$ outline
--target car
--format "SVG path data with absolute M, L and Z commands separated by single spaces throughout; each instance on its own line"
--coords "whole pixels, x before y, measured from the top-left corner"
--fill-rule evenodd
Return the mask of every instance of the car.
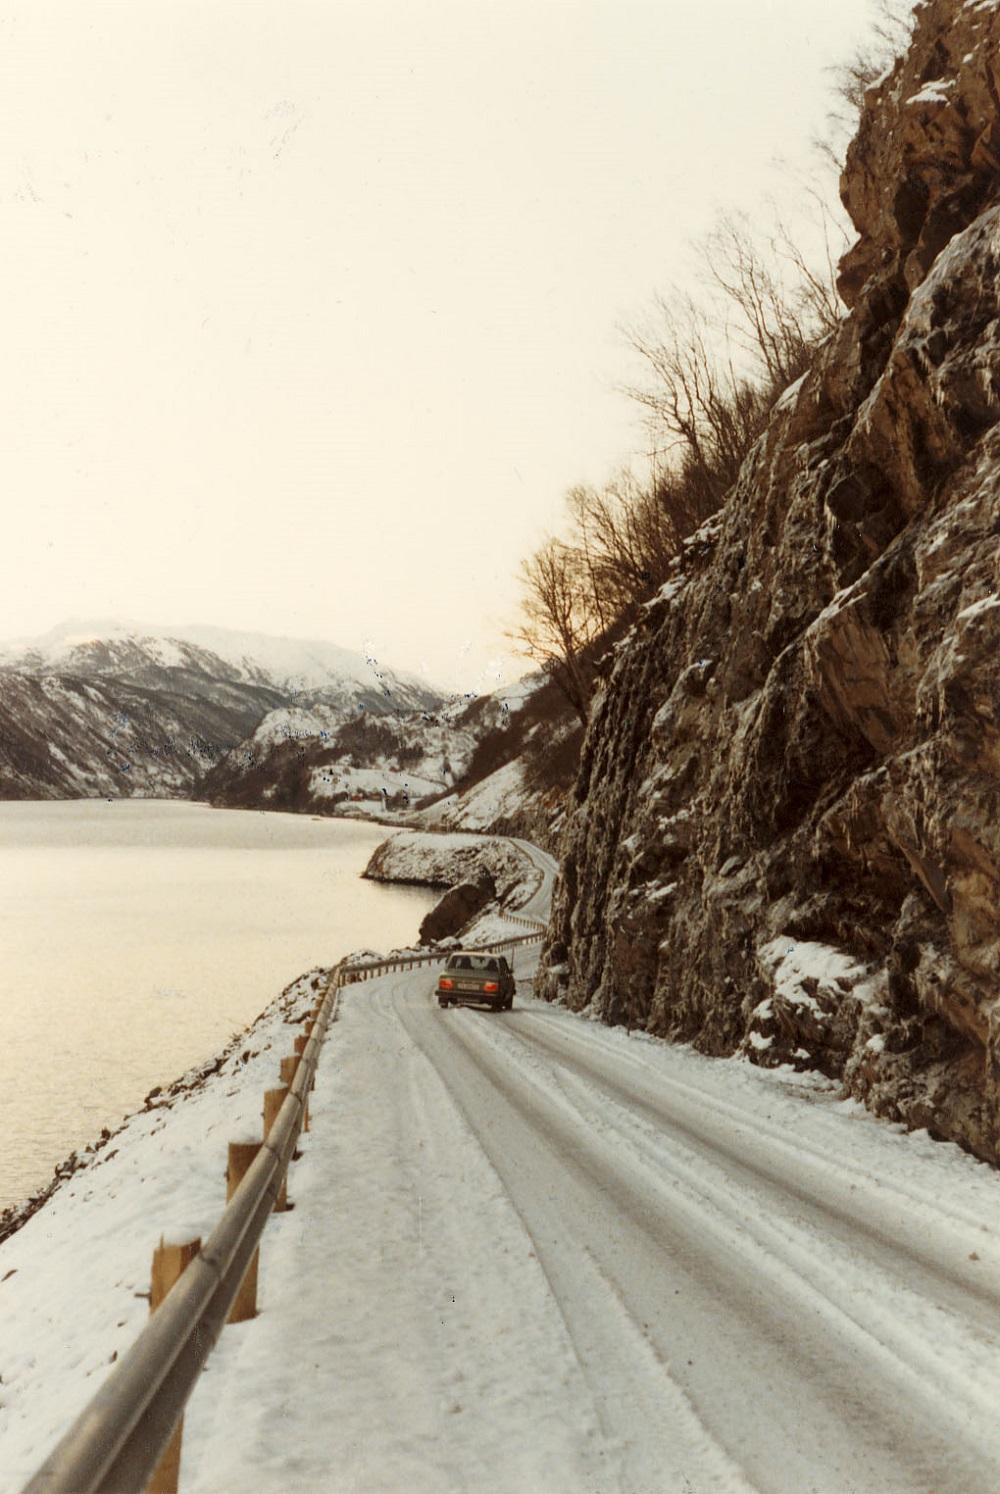
M 443 1008 L 455 1005 L 485 1005 L 497 1010 L 512 1008 L 516 987 L 514 975 L 506 957 L 482 951 L 456 950 L 449 955 L 439 977 L 436 992 L 439 1005 Z

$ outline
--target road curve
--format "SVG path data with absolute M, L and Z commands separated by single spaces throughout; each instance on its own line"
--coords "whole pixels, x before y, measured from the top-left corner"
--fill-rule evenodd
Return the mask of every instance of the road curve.
M 558 870 L 558 863 L 554 857 L 528 841 L 520 838 L 510 837 L 511 843 L 519 848 L 539 874 L 538 884 L 527 901 L 518 908 L 517 912 L 527 917 L 536 919 L 544 923 L 548 919 L 554 883 Z

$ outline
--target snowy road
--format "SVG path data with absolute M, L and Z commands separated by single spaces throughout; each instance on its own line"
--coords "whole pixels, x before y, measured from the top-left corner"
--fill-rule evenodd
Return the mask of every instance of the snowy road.
M 1000 1304 L 996 1174 L 956 1151 L 877 1123 L 819 1079 L 771 1074 L 615 1032 L 528 1000 L 509 1014 L 438 1010 L 426 974 L 389 976 L 349 990 L 321 1067 L 307 1152 L 294 1171 L 295 1212 L 273 1219 L 262 1261 L 263 1316 L 225 1334 L 188 1413 L 186 1490 L 516 1491 L 650 1494 L 753 1489 L 835 1494 L 928 1491 L 968 1494 L 1000 1488 L 1000 1438 L 996 1406 Z
M 542 922 L 547 922 L 551 903 L 554 881 L 558 871 L 558 864 L 555 858 L 529 841 L 512 837 L 510 842 L 519 848 L 537 870 L 540 878 L 538 885 L 527 900 L 517 911 L 525 916 L 538 919 Z

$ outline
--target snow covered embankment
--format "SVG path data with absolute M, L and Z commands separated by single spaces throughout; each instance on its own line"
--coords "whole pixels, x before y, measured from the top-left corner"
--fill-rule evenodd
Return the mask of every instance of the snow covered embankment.
M 260 1138 L 263 1092 L 277 1084 L 279 1060 L 288 1053 L 326 975 L 311 971 L 292 983 L 218 1059 L 188 1072 L 131 1117 L 55 1187 L 49 1199 L 0 1245 L 0 1312 L 4 1325 L 0 1365 L 0 1491 L 14 1493 L 32 1474 L 97 1389 L 109 1367 L 136 1338 L 147 1320 L 151 1257 L 162 1235 L 169 1241 L 207 1237 L 225 1208 L 225 1174 L 229 1141 Z
M 370 880 L 447 887 L 476 879 L 481 872 L 488 871 L 496 883 L 500 901 L 517 908 L 525 900 L 520 891 L 528 870 L 524 856 L 509 841 L 467 833 L 436 834 L 412 831 L 401 831 L 378 846 L 370 859 L 363 875 Z

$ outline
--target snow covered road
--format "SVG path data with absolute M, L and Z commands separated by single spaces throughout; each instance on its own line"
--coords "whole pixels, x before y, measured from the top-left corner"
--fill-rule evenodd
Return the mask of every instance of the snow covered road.
M 321 1065 L 312 1128 L 291 1178 L 296 1210 L 272 1219 L 262 1255 L 261 1318 L 226 1331 L 187 1413 L 185 1491 L 506 1491 L 531 1494 L 745 1490 L 872 1494 L 893 1491 L 975 1494 L 1000 1487 L 1000 1433 L 995 1413 L 1000 1315 L 997 1175 L 956 1150 L 878 1123 L 824 1081 L 715 1060 L 600 1026 L 529 1000 L 508 1014 L 438 1010 L 427 973 L 392 975 L 348 989 Z
M 518 847 L 535 868 L 539 875 L 539 882 L 529 898 L 519 907 L 518 912 L 529 918 L 536 918 L 545 924 L 548 920 L 555 878 L 558 873 L 558 863 L 554 857 L 527 840 L 511 837 L 511 843 Z

